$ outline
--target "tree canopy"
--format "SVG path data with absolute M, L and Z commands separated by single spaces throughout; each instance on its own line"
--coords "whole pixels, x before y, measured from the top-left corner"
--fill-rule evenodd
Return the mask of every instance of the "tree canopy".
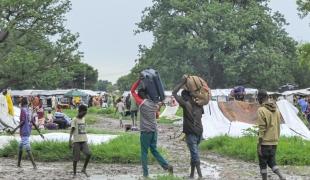
M 36 88 L 43 89 L 66 88 L 83 88 L 84 84 L 84 75 L 86 88 L 93 88 L 98 79 L 98 72 L 93 67 L 81 62 L 83 55 L 78 49 L 80 44 L 78 40 L 78 34 L 71 33 L 64 25 L 66 13 L 71 10 L 71 2 L 67 0 L 0 0 L 0 32 L 8 32 L 7 38 L 2 40 L 0 44 L 0 77 L 0 87 L 10 87 L 16 89 Z
M 151 48 L 140 46 L 140 56 L 135 67 L 131 71 L 130 76 L 137 75 L 138 72 L 147 67 L 153 67 L 159 71 L 167 88 L 172 88 L 176 82 L 181 78 L 183 74 L 191 74 L 198 75 L 207 80 L 211 88 L 223 88 L 237 85 L 274 90 L 280 85 L 289 82 L 294 83 L 296 80 L 294 73 L 298 67 L 298 62 L 296 52 L 296 47 L 297 43 L 285 32 L 283 26 L 287 24 L 283 16 L 278 12 L 272 13 L 265 0 L 232 0 L 228 1 L 216 0 L 211 0 L 207 1 L 201 0 L 154 0 L 152 6 L 145 9 L 143 13 L 141 22 L 138 23 L 138 28 L 136 33 L 147 31 L 152 32 L 154 37 L 154 42 Z M 122 77 L 120 80 L 126 79 L 126 77 Z

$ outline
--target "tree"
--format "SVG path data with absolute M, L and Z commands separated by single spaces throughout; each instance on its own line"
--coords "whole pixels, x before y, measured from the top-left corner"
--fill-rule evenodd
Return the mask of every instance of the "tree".
M 138 25 L 137 33 L 148 31 L 152 32 L 154 36 L 154 42 L 152 48 L 140 47 L 140 56 L 136 66 L 132 69 L 131 73 L 136 74 L 143 69 L 149 67 L 153 67 L 159 71 L 167 87 L 172 88 L 176 82 L 180 79 L 183 74 L 193 74 L 198 75 L 206 79 L 212 88 L 221 88 L 234 86 L 236 84 L 259 88 L 276 89 L 280 84 L 288 82 L 294 82 L 295 80 L 291 69 L 297 66 L 296 49 L 296 42 L 288 36 L 283 27 L 286 23 L 282 15 L 278 13 L 272 13 L 268 7 L 266 1 L 246 0 L 225 1 L 217 0 L 204 1 L 190 0 L 186 1 L 180 0 L 154 0 L 153 6 L 145 9 L 141 21 Z
M 66 88 L 73 88 L 84 89 L 85 86 L 85 89 L 95 89 L 95 85 L 98 79 L 98 71 L 96 70 L 91 66 L 87 64 L 83 63 L 75 63 L 68 67 L 69 72 L 73 73 L 72 74 L 71 79 L 62 82 L 61 87 Z
M 133 74 L 128 74 L 130 75 L 123 76 L 118 79 L 116 83 L 117 86 L 120 91 L 129 91 L 132 85 L 137 79 L 138 76 L 136 76 Z
M 108 87 L 112 85 L 112 82 L 110 82 L 107 80 L 99 80 L 96 84 L 96 90 L 101 91 L 107 91 Z
M 84 88 L 84 75 L 85 77 L 85 88 L 92 89 L 97 81 L 98 73 L 94 68 L 81 62 L 83 55 L 78 49 L 80 44 L 78 40 L 79 35 L 72 33 L 64 27 L 64 16 L 71 8 L 70 0 L 0 0 L 0 32 L 9 32 L 9 35 L 0 33 L 0 41 L 3 41 L 0 45 L 0 86 L 9 86 L 15 89 L 37 88 L 42 89 L 67 88 L 69 87 Z M 57 35 L 58 39 L 51 41 L 51 36 Z
M 310 10 L 310 1 L 308 0 L 297 0 L 298 9 L 300 12 L 300 16 L 303 17 L 307 16 L 309 14 Z

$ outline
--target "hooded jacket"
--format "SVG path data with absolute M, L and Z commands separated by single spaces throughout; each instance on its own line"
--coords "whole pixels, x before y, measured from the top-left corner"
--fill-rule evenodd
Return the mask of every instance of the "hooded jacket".
M 259 138 L 262 138 L 262 145 L 277 145 L 280 135 L 280 128 L 281 118 L 279 111 L 278 111 L 275 103 L 269 102 L 267 102 L 262 104 L 262 105 L 258 110 L 258 118 L 257 122 L 259 129 Z

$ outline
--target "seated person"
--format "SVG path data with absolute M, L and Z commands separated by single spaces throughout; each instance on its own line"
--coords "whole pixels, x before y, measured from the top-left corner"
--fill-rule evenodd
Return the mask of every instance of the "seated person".
M 54 129 L 58 129 L 58 124 L 54 123 L 54 118 L 52 112 L 51 114 L 51 110 L 48 110 L 48 112 L 46 116 L 46 121 L 45 128 L 50 130 Z
M 54 117 L 54 123 L 58 124 L 59 125 L 59 129 L 65 129 L 70 126 L 71 123 L 71 119 L 63 113 L 61 112 L 55 112 Z

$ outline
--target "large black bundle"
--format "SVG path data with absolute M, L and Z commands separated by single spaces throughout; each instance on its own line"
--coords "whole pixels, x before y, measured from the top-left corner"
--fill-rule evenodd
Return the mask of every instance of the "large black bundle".
M 146 69 L 141 72 L 142 88 L 144 88 L 146 91 L 151 100 L 152 100 L 155 102 L 157 102 L 164 101 L 165 97 L 164 91 L 164 87 L 161 80 L 160 75 L 156 70 L 148 68 L 149 69 Z

